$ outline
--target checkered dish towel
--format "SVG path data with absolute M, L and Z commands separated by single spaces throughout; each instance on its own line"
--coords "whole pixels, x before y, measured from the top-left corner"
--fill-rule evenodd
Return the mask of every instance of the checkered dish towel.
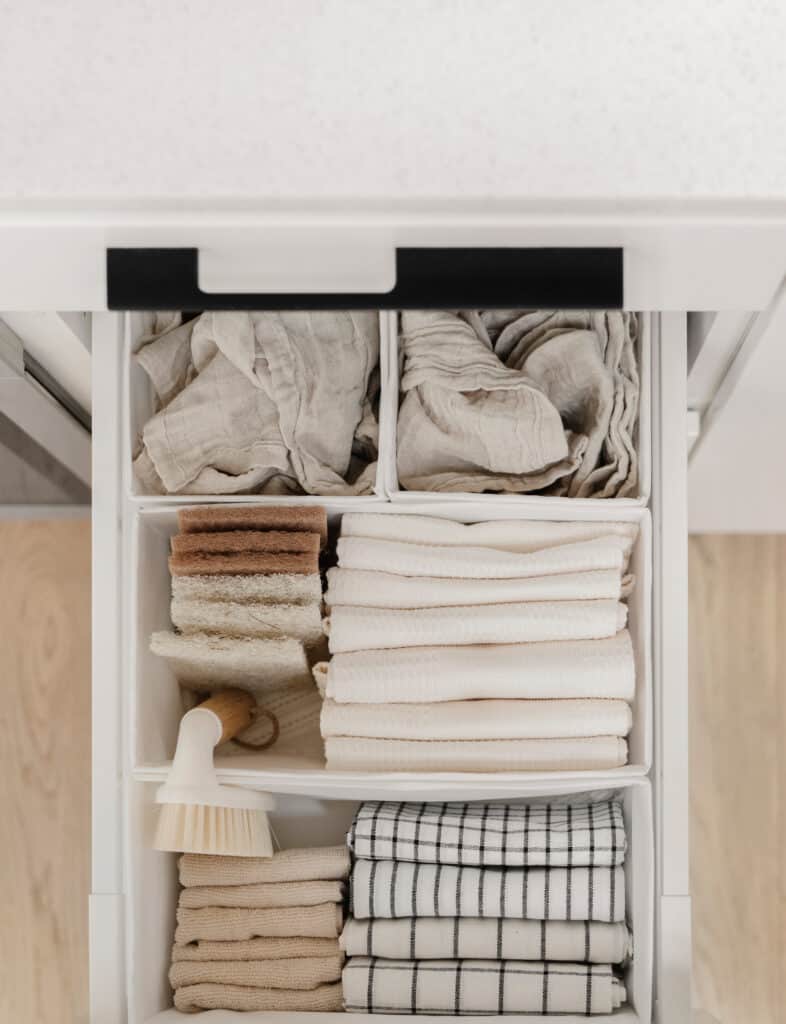
M 360 806 L 348 834 L 348 844 L 356 858 L 490 867 L 563 866 L 616 866 L 625 862 L 626 838 L 622 807 L 618 800 L 610 800 L 596 803 L 517 805 L 502 803 L 424 803 L 366 802 Z
M 626 1000 L 624 984 L 615 977 L 609 965 L 559 963 L 530 963 L 518 961 L 460 960 L 408 961 L 358 957 L 347 961 L 342 975 L 345 1009 L 350 1012 L 450 1015 L 555 1014 L 609 1014 Z

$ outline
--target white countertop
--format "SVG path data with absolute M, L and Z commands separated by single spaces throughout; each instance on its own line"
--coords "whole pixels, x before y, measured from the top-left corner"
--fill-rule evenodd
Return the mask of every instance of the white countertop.
M 444 197 L 677 199 L 695 197 L 765 199 L 786 198 L 786 49 L 786 4 L 756 0 L 636 0 L 228 0 L 70 0 L 66 3 L 0 1 L 0 199 L 287 198 L 291 199 Z

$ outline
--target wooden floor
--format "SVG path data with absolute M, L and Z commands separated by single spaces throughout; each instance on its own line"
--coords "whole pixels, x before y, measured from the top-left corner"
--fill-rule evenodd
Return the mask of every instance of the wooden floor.
M 697 1006 L 721 1024 L 783 1024 L 786 1020 L 786 882 L 782 865 L 786 846 L 786 702 L 778 674 L 786 675 L 786 537 L 704 537 L 691 540 L 691 721 L 692 883 L 694 907 L 695 995 Z M 89 885 L 89 751 L 90 747 L 89 526 L 84 520 L 25 523 L 0 522 L 0 677 L 3 686 L 0 719 L 0 755 L 3 759 L 0 811 L 4 825 L 0 880 L 0 1021 L 77 1024 L 87 1020 L 87 896 Z
M 47 522 L 0 521 L 0 781 L 0 819 L 3 823 L 0 873 L 0 1021 L 16 1024 L 75 1024 L 87 1021 L 87 896 L 89 889 L 90 786 L 90 532 L 88 520 L 62 520 Z

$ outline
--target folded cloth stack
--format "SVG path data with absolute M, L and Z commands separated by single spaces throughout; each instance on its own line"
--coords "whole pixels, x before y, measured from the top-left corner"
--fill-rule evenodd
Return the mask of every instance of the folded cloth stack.
M 180 533 L 172 537 L 169 566 L 172 578 L 171 619 L 176 631 L 155 632 L 151 639 L 151 651 L 169 660 L 184 692 L 201 694 L 234 685 L 253 693 L 264 712 L 239 737 L 241 744 L 229 743 L 221 749 L 225 754 L 244 750 L 248 746 L 267 746 L 275 733 L 271 715 L 277 723 L 276 753 L 322 758 L 319 722 L 321 699 L 309 669 L 324 647 L 321 606 L 322 595 L 319 556 L 328 534 L 325 508 L 313 506 L 185 507 L 178 511 Z
M 638 482 L 636 442 L 639 386 L 635 349 L 638 327 L 635 314 L 619 312 L 474 311 L 470 312 L 413 311 L 402 313 L 399 339 L 403 366 L 397 442 L 399 480 L 409 490 L 484 492 L 541 492 L 565 496 L 606 498 L 634 496 Z
M 626 1002 L 624 983 L 613 971 L 631 956 L 631 938 L 626 925 L 624 864 L 626 840 L 622 806 L 617 800 L 550 804 L 365 803 L 359 808 L 347 838 L 354 857 L 350 881 L 350 915 L 339 941 L 348 958 L 342 974 L 346 1011 L 445 1015 L 548 1014 L 608 1014 Z
M 638 529 L 636 523 L 573 523 L 505 521 L 468 525 L 422 516 L 350 513 L 343 516 L 337 567 L 328 570 L 326 630 L 332 659 L 316 665 L 313 674 L 325 698 L 320 719 L 328 768 L 340 770 L 423 771 L 583 770 L 612 768 L 626 764 L 636 669 L 624 602 L 634 585 L 627 566 Z
M 342 1008 L 341 971 L 344 958 L 338 942 L 343 916 L 344 882 L 350 871 L 349 853 L 344 846 L 286 850 L 268 859 L 185 854 L 179 861 L 181 889 L 169 977 L 177 1009 L 189 1012 L 214 1009 L 242 1010 L 338 1011 Z
M 193 494 L 253 493 L 370 494 L 375 481 L 378 437 L 377 411 L 379 387 L 379 320 L 375 312 L 210 312 L 184 323 L 179 316 L 156 320 L 154 336 L 144 340 L 133 357 L 151 381 L 156 410 L 142 429 L 135 454 L 133 470 L 146 493 Z

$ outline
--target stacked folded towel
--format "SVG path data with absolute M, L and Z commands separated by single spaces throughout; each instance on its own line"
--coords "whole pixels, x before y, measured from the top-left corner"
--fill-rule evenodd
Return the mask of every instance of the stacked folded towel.
M 626 999 L 624 985 L 612 970 L 630 957 L 631 941 L 625 921 L 625 830 L 621 805 L 614 801 L 557 804 L 364 803 L 358 811 L 347 839 L 354 857 L 350 881 L 350 915 L 339 941 L 348 959 L 342 973 L 346 1011 L 445 1015 L 550 1014 L 604 1014 L 618 1008 Z
M 243 1010 L 336 1011 L 342 1009 L 341 976 L 343 957 L 338 940 L 343 918 L 344 881 L 349 873 L 349 853 L 342 847 L 286 850 L 268 859 L 185 854 L 179 861 L 181 888 L 170 975 L 176 1009 L 189 1012 L 213 1009 Z
M 566 523 L 507 521 L 468 525 L 422 516 L 353 513 L 343 516 L 337 567 L 328 570 L 328 631 L 331 661 L 317 664 L 313 673 L 325 698 L 321 718 L 328 768 L 343 770 L 418 771 L 484 771 L 612 768 L 626 764 L 635 682 L 634 658 L 624 601 L 634 584 L 626 569 L 638 527 L 631 523 Z
M 172 537 L 169 564 L 172 579 L 171 618 L 176 631 L 156 632 L 151 639 L 151 651 L 169 660 L 183 689 L 200 693 L 235 685 L 253 693 L 264 712 L 240 737 L 242 743 L 261 747 L 276 734 L 271 715 L 277 724 L 276 752 L 323 757 L 318 722 L 322 702 L 309 671 L 324 643 L 321 608 L 322 590 L 318 559 L 328 533 L 325 509 L 315 506 L 185 507 L 177 512 L 181 532 Z

